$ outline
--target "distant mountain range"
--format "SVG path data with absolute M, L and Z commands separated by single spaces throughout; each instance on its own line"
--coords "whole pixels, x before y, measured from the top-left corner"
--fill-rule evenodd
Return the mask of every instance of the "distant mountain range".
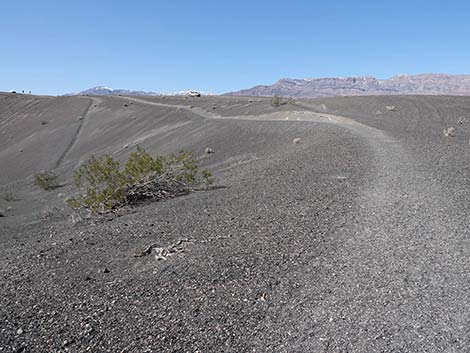
M 66 96 L 75 95 L 122 95 L 145 96 L 151 96 L 158 95 L 157 93 L 153 92 L 139 91 L 123 89 L 115 89 L 103 86 L 97 86 L 77 93 L 72 93 L 66 94 Z
M 299 79 L 284 78 L 271 85 L 260 85 L 239 91 L 226 93 L 225 95 L 240 96 L 274 96 L 314 98 L 319 97 L 370 95 L 457 95 L 470 96 L 470 75 L 428 74 L 420 74 L 418 75 L 400 75 L 387 79 L 379 79 L 367 76 Z M 122 95 L 141 96 L 170 95 L 187 95 L 191 90 L 172 93 L 158 93 L 150 91 L 144 91 L 121 89 L 115 89 L 103 86 L 98 86 L 80 92 L 66 95 Z
M 421 74 L 419 75 L 400 75 L 384 80 L 371 77 L 349 77 L 327 78 L 297 79 L 292 79 L 288 78 L 282 79 L 271 85 L 261 85 L 239 91 L 227 93 L 226 95 L 245 96 L 266 96 L 303 97 L 308 98 L 342 96 L 373 95 L 409 95 L 413 94 L 422 95 L 470 95 L 470 75 L 428 74 Z
M 117 95 L 140 96 L 146 96 L 169 95 L 187 95 L 191 92 L 194 92 L 194 90 L 187 90 L 178 92 L 170 93 L 158 93 L 150 91 L 142 91 L 122 89 L 115 89 L 103 86 L 98 86 L 76 93 L 71 93 L 65 94 L 65 96 L 80 95 Z M 206 93 L 200 92 L 202 94 L 206 95 L 210 95 L 210 93 Z

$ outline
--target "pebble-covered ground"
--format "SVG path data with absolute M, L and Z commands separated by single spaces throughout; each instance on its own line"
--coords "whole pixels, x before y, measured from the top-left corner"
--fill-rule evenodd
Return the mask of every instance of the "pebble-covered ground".
M 0 352 L 454 352 L 465 352 L 470 343 L 470 305 L 469 180 L 470 98 L 438 97 L 363 97 L 304 100 L 274 108 L 269 99 L 241 97 L 143 97 L 42 97 L 0 94 L 0 163 L 2 172 L 0 194 L 0 264 Z M 137 144 L 157 153 L 170 153 L 182 147 L 193 150 L 216 175 L 219 188 L 133 208 L 122 215 L 75 222 L 62 200 L 74 191 L 70 181 L 73 168 L 91 154 L 113 153 L 123 160 Z M 31 174 L 37 170 L 53 168 L 61 177 L 62 187 L 47 193 L 31 185 Z M 141 256 L 149 246 L 162 250 Z M 12 143 L 6 143 L 2 136 L 13 136 Z M 209 147 L 215 152 L 208 155 L 204 151 Z

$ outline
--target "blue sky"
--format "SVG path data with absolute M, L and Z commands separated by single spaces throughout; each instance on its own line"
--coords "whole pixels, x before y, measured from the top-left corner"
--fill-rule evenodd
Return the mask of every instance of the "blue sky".
M 369 75 L 384 78 L 403 73 L 445 72 L 450 73 L 470 73 L 470 1 L 380 1 L 376 0 L 298 1 L 203 1 L 142 1 L 88 1 L 26 1 L 2 1 L 0 13 L 0 91 L 25 90 L 40 94 L 58 94 L 77 91 L 98 85 L 123 88 L 171 92 L 192 88 L 217 93 L 246 88 L 258 84 L 270 84 L 284 77 L 311 77 Z

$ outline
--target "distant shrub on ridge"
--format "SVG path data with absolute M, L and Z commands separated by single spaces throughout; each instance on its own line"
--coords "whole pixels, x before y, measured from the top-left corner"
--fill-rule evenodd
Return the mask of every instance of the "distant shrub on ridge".
M 291 104 L 295 102 L 295 100 L 291 98 L 285 99 L 281 97 L 277 96 L 273 96 L 271 100 L 271 104 L 273 107 L 277 107 L 288 104 Z
M 40 188 L 47 191 L 52 190 L 58 187 L 59 186 L 58 181 L 58 177 L 54 172 L 50 171 L 45 171 L 34 175 L 34 184 Z

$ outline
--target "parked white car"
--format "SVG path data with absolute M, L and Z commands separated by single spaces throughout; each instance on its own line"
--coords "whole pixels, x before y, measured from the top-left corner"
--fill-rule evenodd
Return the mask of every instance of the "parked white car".
M 201 96 L 200 92 L 194 91 L 190 91 L 188 92 L 189 96 L 194 97 L 199 97 Z

